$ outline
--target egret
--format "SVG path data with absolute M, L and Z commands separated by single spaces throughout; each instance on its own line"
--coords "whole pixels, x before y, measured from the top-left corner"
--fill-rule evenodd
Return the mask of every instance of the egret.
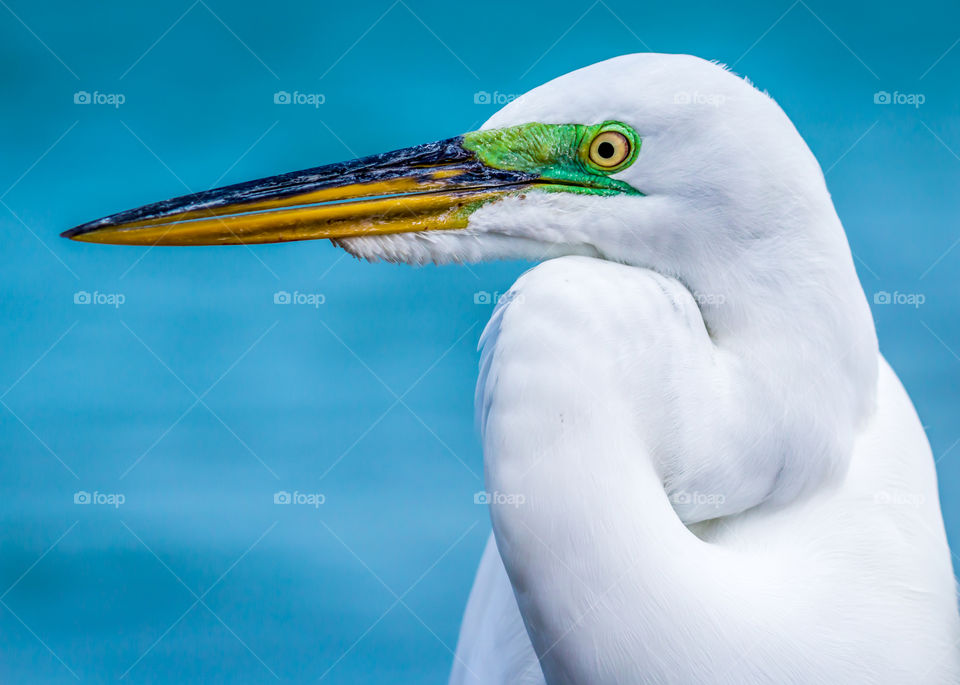
M 450 683 L 584 685 L 629 684 L 960 683 L 960 624 L 931 451 L 911 401 L 879 350 L 872 317 L 819 164 L 775 100 L 721 65 L 684 55 L 638 54 L 614 58 L 559 77 L 508 103 L 476 132 L 416 147 L 207 191 L 112 215 L 65 232 L 76 241 L 136 245 L 243 244 L 326 238 L 362 258 L 415 264 L 517 258 L 543 262 L 523 275 L 498 304 L 483 334 L 476 402 L 493 527 L 465 613 Z

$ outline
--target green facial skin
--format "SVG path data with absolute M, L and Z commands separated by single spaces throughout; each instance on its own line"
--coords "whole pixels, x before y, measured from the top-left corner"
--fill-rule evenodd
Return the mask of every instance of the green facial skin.
M 494 168 L 526 172 L 548 181 L 555 180 L 557 184 L 545 184 L 538 187 L 543 190 L 608 196 L 621 194 L 644 195 L 639 191 L 626 183 L 609 176 L 629 167 L 635 160 L 641 147 L 641 139 L 633 129 L 619 122 L 609 121 L 596 125 L 531 123 L 505 128 L 471 132 L 463 136 L 462 147 L 475 153 L 482 162 Z M 629 157 L 621 164 L 611 169 L 605 169 L 593 164 L 588 157 L 590 143 L 599 133 L 609 130 L 621 133 L 630 142 L 631 150 Z

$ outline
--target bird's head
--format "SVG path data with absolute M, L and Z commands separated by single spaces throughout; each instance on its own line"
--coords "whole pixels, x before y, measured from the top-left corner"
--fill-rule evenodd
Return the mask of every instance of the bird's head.
M 804 248 L 815 254 L 846 247 L 817 163 L 787 117 L 772 99 L 721 66 L 688 55 L 637 54 L 616 58 L 564 75 L 510 102 L 477 131 L 433 143 L 216 189 L 145 206 L 84 224 L 64 233 L 65 237 L 87 242 L 141 245 L 197 245 L 275 242 L 327 238 L 363 258 L 416 263 L 514 258 L 537 259 L 566 254 L 582 254 L 650 268 L 680 279 L 696 292 L 732 291 L 729 278 L 753 281 L 777 277 L 776 268 L 804 263 Z

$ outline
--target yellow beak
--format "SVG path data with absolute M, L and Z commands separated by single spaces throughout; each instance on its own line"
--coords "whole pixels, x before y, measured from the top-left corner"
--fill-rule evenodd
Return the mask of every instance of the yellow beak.
M 212 245 L 265 243 L 419 231 L 465 228 L 471 212 L 480 205 L 523 190 L 539 180 L 533 174 L 489 167 L 462 145 L 462 136 L 356 160 L 280 175 L 189 195 L 108 216 L 65 231 L 61 236 L 84 242 L 130 245 Z

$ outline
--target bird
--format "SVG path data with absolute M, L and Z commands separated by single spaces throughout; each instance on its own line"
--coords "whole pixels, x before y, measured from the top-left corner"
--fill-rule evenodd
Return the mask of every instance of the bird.
M 931 449 L 911 400 L 880 351 L 872 315 L 819 163 L 776 100 L 724 65 L 689 55 L 642 53 L 615 57 L 555 78 L 510 101 L 475 132 L 390 152 L 192 194 L 88 222 L 61 234 L 76 241 L 131 245 L 216 245 L 327 239 L 362 259 L 417 264 L 519 259 L 537 262 L 499 300 L 483 333 L 475 402 L 492 528 L 463 616 L 450 685 L 789 684 L 960 683 L 960 622 Z

